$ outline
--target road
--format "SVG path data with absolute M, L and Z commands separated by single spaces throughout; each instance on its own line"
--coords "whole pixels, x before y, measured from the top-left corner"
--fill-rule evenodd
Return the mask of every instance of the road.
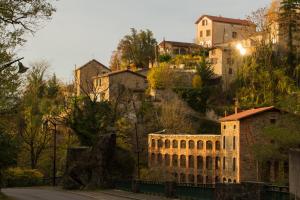
M 27 188 L 29 189 L 21 188 L 13 188 L 11 189 L 2 189 L 2 192 L 13 199 L 14 200 L 93 200 L 97 199 L 98 200 L 128 200 L 129 198 L 112 195 L 105 193 L 96 193 L 98 194 L 93 196 L 93 195 L 89 196 L 86 192 L 81 194 L 64 191 L 50 189 L 36 188 Z

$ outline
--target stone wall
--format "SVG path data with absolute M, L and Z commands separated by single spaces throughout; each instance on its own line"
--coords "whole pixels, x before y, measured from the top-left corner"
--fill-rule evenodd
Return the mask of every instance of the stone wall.
M 294 199 L 300 200 L 300 161 L 300 149 L 293 149 L 295 150 L 291 150 L 289 156 L 289 181 L 290 193 L 296 198 Z

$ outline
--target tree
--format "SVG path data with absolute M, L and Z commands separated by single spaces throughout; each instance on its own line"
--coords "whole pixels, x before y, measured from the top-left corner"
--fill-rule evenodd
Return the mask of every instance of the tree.
M 20 126 L 20 134 L 24 147 L 28 152 L 30 160 L 30 165 L 32 169 L 36 168 L 39 160 L 44 151 L 48 148 L 49 143 L 51 139 L 51 133 L 45 127 L 45 121 L 48 116 L 56 116 L 60 114 L 61 106 L 63 101 L 59 86 L 55 75 L 54 74 L 50 80 L 45 80 L 45 75 L 48 65 L 46 62 L 37 62 L 32 64 L 31 68 L 32 68 L 27 77 L 27 83 L 22 101 L 21 109 Z
M 117 50 L 121 56 L 121 62 L 124 68 L 125 67 L 132 65 L 132 64 L 138 68 L 148 68 L 149 64 L 153 64 L 156 58 L 156 48 L 157 42 L 155 38 L 153 37 L 153 33 L 149 30 L 145 31 L 141 29 L 139 33 L 136 29 L 132 28 L 131 30 L 131 34 L 129 35 L 124 36 L 124 38 L 119 42 Z
M 300 1 L 298 0 L 284 0 L 281 2 L 279 19 L 280 35 L 281 37 L 286 44 L 287 48 L 287 62 L 288 66 L 287 73 L 292 77 L 294 73 L 297 63 L 297 54 L 295 53 L 299 47 L 299 42 L 300 40 L 298 32 L 300 31 L 300 16 L 299 12 L 300 8 Z

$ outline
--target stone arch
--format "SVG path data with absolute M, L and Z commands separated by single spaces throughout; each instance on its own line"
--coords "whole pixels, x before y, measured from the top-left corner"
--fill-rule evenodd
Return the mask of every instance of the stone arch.
M 194 149 L 195 144 L 193 140 L 189 140 L 188 145 L 189 145 L 189 149 Z
M 162 148 L 163 147 L 163 143 L 162 139 L 159 139 L 157 143 L 159 144 L 157 144 L 158 148 Z
M 189 154 L 188 160 L 189 166 L 187 167 L 191 168 L 194 168 L 194 156 L 190 155 Z
M 212 150 L 213 149 L 213 145 L 212 141 L 208 140 L 207 142 L 206 140 L 206 150 Z
M 186 149 L 186 141 L 185 140 L 181 140 L 180 143 L 180 148 L 184 149 L 185 147 Z
M 207 156 L 206 159 L 206 169 L 211 170 L 212 170 L 212 157 L 211 156 Z
M 162 155 L 160 152 L 157 156 L 157 163 L 158 165 L 162 165 L 163 159 L 162 160 Z
M 201 140 L 197 141 L 197 149 L 203 149 L 203 142 L 204 141 Z
M 165 143 L 165 148 L 170 148 L 170 140 L 168 139 L 166 139 L 164 143 Z
M 177 140 L 173 140 L 172 143 L 172 148 L 178 148 L 178 141 Z
M 169 167 L 170 165 L 170 155 L 169 154 L 165 154 L 165 160 L 164 158 L 165 163 L 165 166 Z
M 172 166 L 174 167 L 178 167 L 178 155 L 174 154 L 172 156 Z
M 203 167 L 203 157 L 201 156 L 197 156 L 197 169 L 201 169 L 202 171 Z

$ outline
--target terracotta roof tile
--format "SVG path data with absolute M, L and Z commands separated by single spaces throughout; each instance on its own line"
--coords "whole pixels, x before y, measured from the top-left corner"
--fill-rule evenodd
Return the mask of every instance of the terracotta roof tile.
M 206 17 L 212 20 L 213 21 L 225 23 L 241 25 L 248 26 L 252 25 L 255 26 L 251 21 L 243 19 L 226 18 L 224 17 L 216 16 L 204 15 L 202 16 L 194 23 L 197 24 L 205 17 Z
M 221 122 L 228 121 L 234 121 L 249 117 L 263 112 L 273 110 L 277 110 L 277 111 L 280 109 L 277 109 L 273 106 L 269 106 L 271 107 L 265 107 L 253 109 L 247 110 L 236 114 L 230 115 L 226 117 L 219 119 Z
M 139 76 L 146 79 L 147 77 L 143 75 L 132 71 L 127 69 L 123 70 L 120 70 L 107 73 L 104 74 L 100 76 L 94 78 L 102 77 L 111 76 L 122 73 L 126 72 L 131 73 L 137 76 Z

